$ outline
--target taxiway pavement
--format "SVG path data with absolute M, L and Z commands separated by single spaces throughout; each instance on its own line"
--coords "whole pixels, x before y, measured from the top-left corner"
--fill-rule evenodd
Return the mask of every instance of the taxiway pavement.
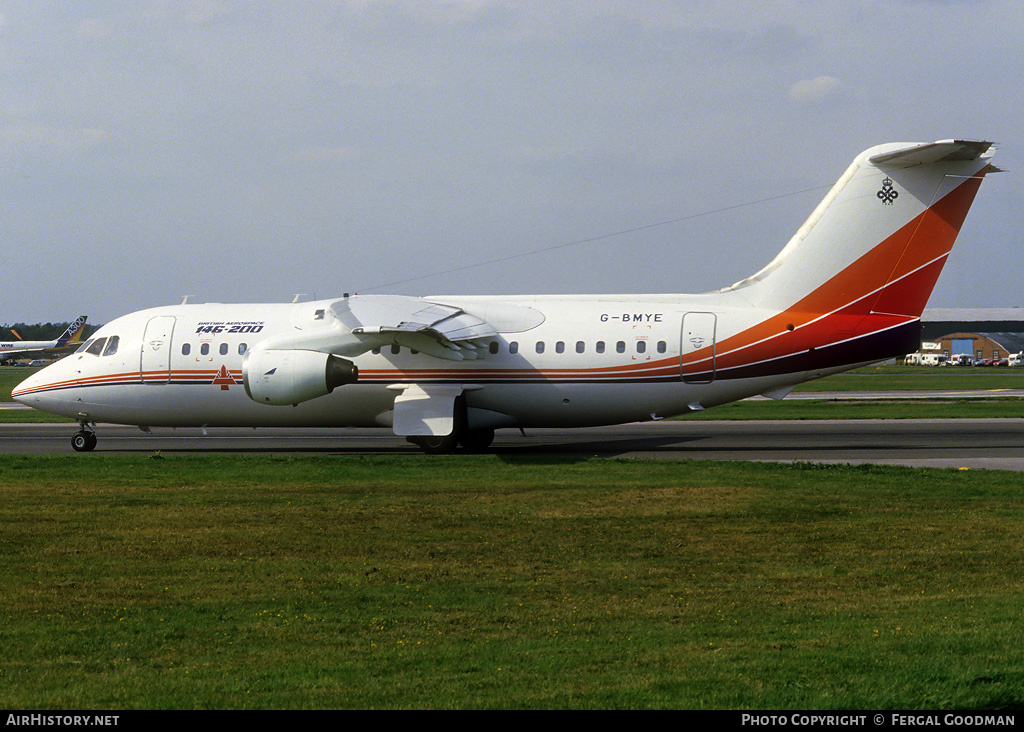
M 901 465 L 909 466 L 1024 471 L 1024 419 L 897 420 L 659 421 L 593 428 L 552 429 L 499 430 L 491 451 L 501 456 L 557 455 L 663 459 L 736 460 Z M 98 446 L 94 454 L 127 453 L 293 453 L 348 454 L 419 453 L 418 448 L 382 429 L 209 429 L 206 435 L 199 429 L 154 429 L 151 435 L 134 428 L 100 424 L 97 428 Z M 76 425 L 64 424 L 0 424 L 0 454 L 71 454 L 70 440 Z

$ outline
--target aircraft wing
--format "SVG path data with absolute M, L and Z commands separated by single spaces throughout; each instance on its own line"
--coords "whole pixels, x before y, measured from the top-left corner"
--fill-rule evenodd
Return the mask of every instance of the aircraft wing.
M 22 358 L 33 357 L 40 354 L 36 349 L 24 349 L 4 348 L 0 353 L 0 362 L 15 358 Z
M 355 295 L 334 302 L 330 309 L 335 318 L 365 346 L 364 350 L 391 345 L 401 345 L 441 359 L 458 361 L 475 359 L 486 355 L 489 339 L 497 335 L 497 331 L 487 322 L 456 307 L 429 301 L 414 297 L 387 295 Z
M 62 356 L 80 347 L 81 343 L 74 343 L 67 346 L 59 346 L 55 340 L 53 343 L 42 347 L 38 346 L 30 348 L 3 348 L 0 352 L 0 360 L 17 359 L 36 358 L 51 359 Z
M 60 347 L 57 341 L 50 342 L 23 342 L 29 347 L 0 347 L 0 360 L 5 361 L 11 359 L 40 358 L 52 358 L 66 354 L 69 349 Z M 17 346 L 19 342 L 4 344 L 4 346 Z M 76 343 L 72 348 L 78 348 L 80 344 Z

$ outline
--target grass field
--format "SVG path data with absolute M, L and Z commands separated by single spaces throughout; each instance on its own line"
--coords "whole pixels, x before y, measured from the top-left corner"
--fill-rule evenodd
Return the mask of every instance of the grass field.
M 865 367 L 796 386 L 796 391 L 871 391 L 916 390 L 983 390 L 1024 389 L 1024 368 L 946 367 L 932 367 L 880 365 Z
M 1024 418 L 1024 399 L 1004 397 L 1000 398 L 879 399 L 853 401 L 837 399 L 788 399 L 781 401 L 743 401 L 731 403 L 679 418 L 686 420 L 805 420 L 818 419 L 833 420 L 856 419 L 911 419 Z
M 492 456 L 406 457 L 90 456 L 0 457 L 0 707 L 10 709 L 105 708 L 480 708 L 997 709 L 1024 705 L 1024 535 L 1024 503 L 1017 474 L 869 467 L 605 460 L 502 460 Z

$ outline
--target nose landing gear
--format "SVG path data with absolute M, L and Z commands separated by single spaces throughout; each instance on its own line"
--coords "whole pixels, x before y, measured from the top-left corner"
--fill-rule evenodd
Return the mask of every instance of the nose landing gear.
M 97 438 L 95 432 L 85 423 L 81 423 L 81 428 L 72 438 L 71 442 L 73 450 L 77 452 L 88 452 L 94 450 L 97 444 Z

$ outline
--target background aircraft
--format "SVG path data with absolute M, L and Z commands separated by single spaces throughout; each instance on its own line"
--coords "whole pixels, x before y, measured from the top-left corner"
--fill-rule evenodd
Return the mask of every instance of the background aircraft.
M 87 316 L 82 315 L 72 322 L 60 337 L 51 341 L 23 341 L 23 340 L 0 342 L 0 364 L 10 359 L 23 358 L 55 358 L 66 354 L 78 348 L 83 339 Z

